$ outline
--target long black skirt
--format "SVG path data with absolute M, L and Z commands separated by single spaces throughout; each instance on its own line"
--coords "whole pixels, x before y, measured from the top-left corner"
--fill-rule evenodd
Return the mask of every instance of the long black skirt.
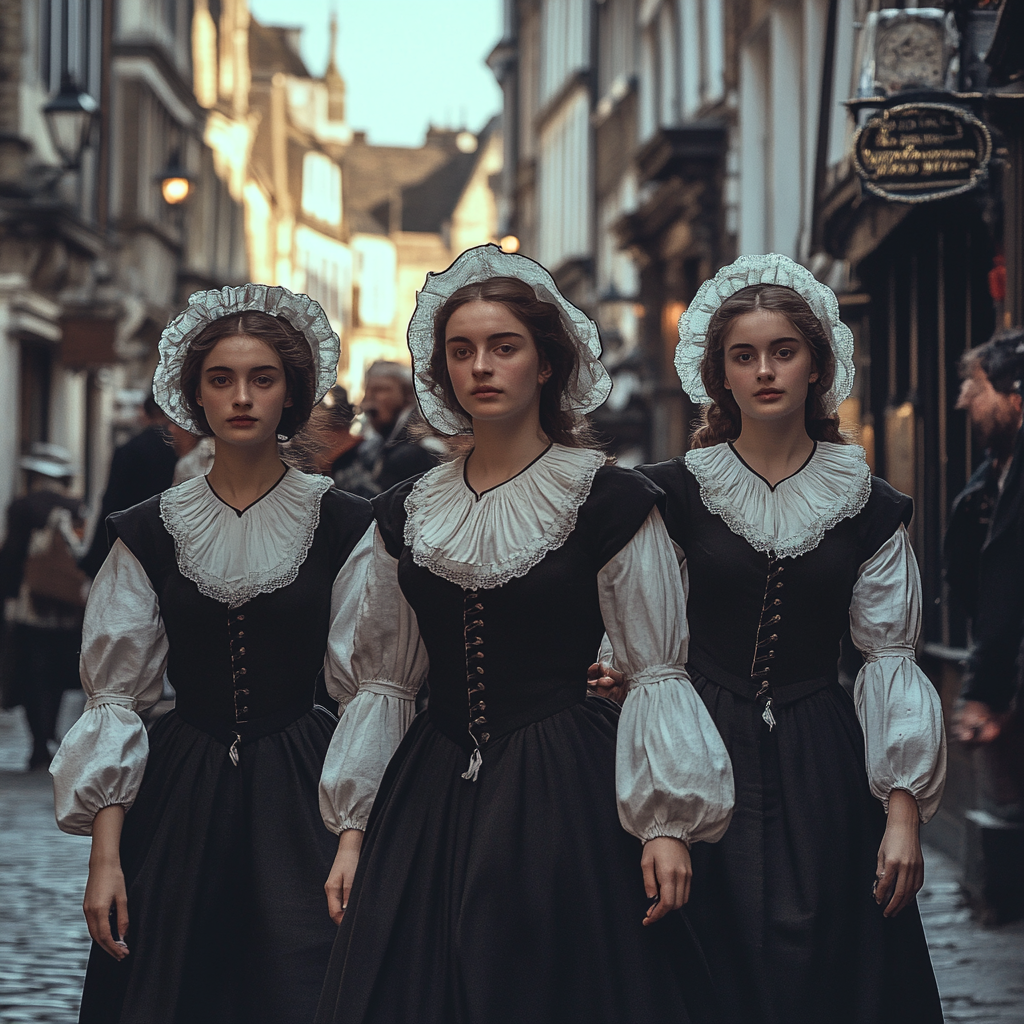
M 477 782 L 465 781 L 468 753 L 437 729 L 426 713 L 418 716 L 387 770 L 372 811 L 349 904 L 333 952 L 316 1021 L 442 1024 L 673 1022 L 714 1020 L 705 965 L 685 918 L 677 912 L 649 928 L 641 924 L 648 907 L 640 867 L 642 845 L 619 825 L 614 795 L 615 715 L 604 701 L 587 700 L 489 743 Z
M 692 680 L 721 733 L 733 762 L 737 801 L 730 828 L 719 844 L 695 846 L 690 917 L 706 954 L 723 1006 L 723 1021 L 740 1024 L 940 1024 L 943 1015 L 916 901 L 888 920 L 872 895 L 878 850 L 885 828 L 884 809 L 868 790 L 862 734 L 850 695 L 836 682 L 788 705 L 774 702 L 775 726 L 770 732 L 760 716 L 764 704 L 746 700 L 689 667 Z
M 322 823 L 317 805 L 318 781 L 336 719 L 321 708 L 314 708 L 285 728 L 241 745 L 238 767 L 232 765 L 226 745 L 170 712 L 151 729 L 149 759 L 138 797 L 125 819 L 120 850 L 128 897 L 130 955 L 120 963 L 93 943 L 79 1018 L 85 1024 L 161 1024 L 165 1022 L 233 1024 L 307 1024 L 312 1019 L 336 930 L 329 917 L 323 888 L 338 844 Z

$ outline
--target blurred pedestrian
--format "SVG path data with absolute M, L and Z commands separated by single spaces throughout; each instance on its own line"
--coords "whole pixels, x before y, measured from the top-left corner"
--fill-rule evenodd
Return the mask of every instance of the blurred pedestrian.
M 74 561 L 84 520 L 81 502 L 66 493 L 75 472 L 67 450 L 57 444 L 35 443 L 20 464 L 26 473 L 28 493 L 8 506 L 6 539 L 0 551 L 0 594 L 5 600 L 5 638 L 4 707 L 24 706 L 33 741 L 28 769 L 47 767 L 51 759 L 49 743 L 56 740 L 56 723 L 64 690 L 78 688 L 78 650 L 80 643 L 82 615 L 88 581 Z
M 699 844 L 693 851 L 695 886 L 689 912 L 723 1001 L 722 1022 L 829 1022 L 833 1024 L 942 1024 L 941 1006 L 915 896 L 925 877 L 918 829 L 939 807 L 945 779 L 946 752 L 939 695 L 913 659 L 921 624 L 921 583 L 907 533 L 913 502 L 870 473 L 864 451 L 841 435 L 837 410 L 854 383 L 853 340 L 830 289 L 784 255 L 744 255 L 701 286 L 680 322 L 675 365 L 690 400 L 703 407 L 703 420 L 685 457 L 640 469 L 666 492 L 665 517 L 688 583 L 689 674 L 727 744 L 734 770 L 737 799 L 732 823 L 720 844 Z M 851 698 L 838 681 L 839 645 L 847 630 L 865 659 Z
M 57 821 L 63 831 L 93 837 L 84 905 L 92 946 L 81 1006 L 81 1021 L 305 1023 L 312 1019 L 335 931 L 323 908 L 323 889 L 335 845 L 320 818 L 316 790 L 336 718 L 314 704 L 314 689 L 330 641 L 345 647 L 350 611 L 332 633 L 332 594 L 345 573 L 361 577 L 365 539 L 373 520 L 369 503 L 333 488 L 329 479 L 288 468 L 280 458 L 279 437 L 293 438 L 336 378 L 339 341 L 318 303 L 282 288 L 253 284 L 196 294 L 162 334 L 153 388 L 169 417 L 189 432 L 216 437 L 215 461 L 207 477 L 195 477 L 109 519 L 114 544 L 93 585 L 83 628 L 82 681 L 90 700 L 52 763 Z M 176 693 L 176 705 L 147 732 L 140 716 L 160 698 L 165 672 Z
M 80 563 L 83 570 L 91 577 L 95 577 L 109 550 L 105 525 L 107 517 L 114 512 L 127 509 L 164 490 L 172 484 L 177 458 L 167 433 L 168 419 L 156 404 L 152 394 L 147 394 L 141 410 L 142 431 L 114 451 L 110 467 L 107 486 L 103 496 L 90 547 Z
M 962 383 L 957 408 L 967 412 L 976 441 L 985 451 L 985 458 L 954 502 L 945 543 L 947 580 L 972 619 L 972 645 L 956 721 L 956 734 L 962 741 L 988 743 L 996 739 L 1007 725 L 1020 688 L 1018 660 L 1024 635 L 1024 400 L 1024 331 L 1017 329 L 997 334 L 985 344 L 967 352 L 961 362 Z
M 324 398 L 311 419 L 311 437 L 316 449 L 313 453 L 318 471 L 331 477 L 338 488 L 365 498 L 371 498 L 380 491 L 373 479 L 373 466 L 367 462 L 365 455 L 368 445 L 360 435 L 351 433 L 355 413 L 345 388 L 336 384 Z
M 213 466 L 215 452 L 215 443 L 212 437 L 197 437 L 175 423 L 170 422 L 167 427 L 172 447 L 177 458 L 173 478 L 173 484 L 178 484 L 199 476 L 205 476 Z
M 364 380 L 364 393 L 361 409 L 373 431 L 373 436 L 365 441 L 366 448 L 360 457 L 372 467 L 372 477 L 378 493 L 387 490 L 399 482 L 429 469 L 437 464 L 442 447 L 431 448 L 417 410 L 411 369 L 403 364 L 382 360 L 374 363 L 367 369 Z

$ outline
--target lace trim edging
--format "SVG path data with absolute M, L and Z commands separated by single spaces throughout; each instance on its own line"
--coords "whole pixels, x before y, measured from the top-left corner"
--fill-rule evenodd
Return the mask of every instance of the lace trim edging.
M 866 465 L 859 485 L 843 504 L 835 507 L 794 535 L 781 541 L 753 527 L 732 504 L 716 495 L 712 490 L 712 484 L 705 467 L 695 462 L 687 465 L 698 482 L 702 500 L 708 511 L 719 516 L 733 533 L 743 538 L 756 550 L 762 553 L 771 553 L 780 558 L 794 558 L 814 550 L 820 543 L 826 533 L 841 522 L 858 514 L 867 505 L 872 490 L 870 472 Z
M 176 560 L 180 571 L 185 578 L 195 583 L 200 593 L 230 608 L 239 607 L 260 594 L 273 592 L 293 583 L 307 557 L 320 521 L 323 494 L 333 485 L 328 477 L 317 478 L 308 495 L 312 505 L 307 511 L 306 527 L 296 553 L 286 565 L 279 565 L 259 576 L 249 578 L 243 583 L 233 587 L 212 576 L 197 562 L 187 557 L 184 550 L 185 539 L 189 530 L 189 524 L 178 507 L 173 506 L 166 491 L 161 497 L 160 516 L 174 543 Z
M 554 523 L 554 527 L 530 545 L 516 552 L 503 562 L 474 565 L 453 560 L 445 556 L 440 548 L 428 545 L 422 540 L 423 525 L 418 518 L 427 512 L 419 500 L 427 476 L 416 482 L 405 502 L 407 517 L 404 537 L 416 564 L 467 590 L 497 588 L 514 579 L 523 577 L 550 552 L 562 546 L 576 527 L 579 510 L 589 495 L 597 471 L 606 461 L 604 454 L 596 451 L 593 465 L 580 467 L 565 493 L 562 510 Z

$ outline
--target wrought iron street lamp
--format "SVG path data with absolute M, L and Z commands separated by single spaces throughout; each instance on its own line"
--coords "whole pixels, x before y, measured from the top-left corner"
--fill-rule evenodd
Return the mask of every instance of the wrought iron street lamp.
M 182 164 L 179 151 L 175 150 L 171 153 L 167 165 L 157 176 L 163 198 L 168 205 L 176 206 L 186 201 L 194 190 L 194 181 Z
M 43 113 L 52 142 L 66 169 L 70 170 L 77 169 L 80 165 L 82 154 L 88 142 L 89 136 L 98 105 L 95 99 L 76 84 L 68 72 L 63 72 L 59 92 L 43 107 Z

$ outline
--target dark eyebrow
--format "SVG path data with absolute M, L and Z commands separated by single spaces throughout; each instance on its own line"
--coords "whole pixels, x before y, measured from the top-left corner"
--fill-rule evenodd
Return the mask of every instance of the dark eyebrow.
M 233 373 L 237 371 L 234 368 L 223 366 L 214 366 L 205 368 L 204 373 L 219 372 L 226 372 Z M 258 366 L 250 369 L 248 372 L 252 373 L 259 372 L 265 372 L 269 370 L 276 371 L 282 368 L 271 364 L 264 366 Z
M 487 341 L 493 341 L 508 337 L 523 339 L 524 336 L 517 332 L 511 331 L 493 333 L 487 336 Z M 445 340 L 445 344 L 449 344 L 455 342 L 469 342 L 469 339 L 459 336 L 454 336 Z
M 775 338 L 767 343 L 771 345 L 787 342 L 791 343 L 795 342 L 800 343 L 804 339 L 794 336 L 783 336 Z M 735 342 L 726 345 L 726 351 L 742 348 L 753 349 L 755 346 L 749 343 Z

